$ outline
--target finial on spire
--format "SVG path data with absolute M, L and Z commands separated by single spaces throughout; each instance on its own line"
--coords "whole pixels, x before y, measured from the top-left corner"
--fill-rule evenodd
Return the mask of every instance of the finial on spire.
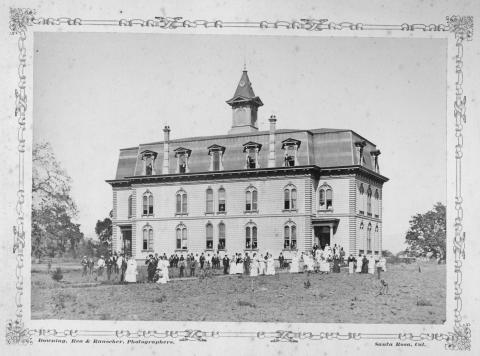
M 247 71 L 246 66 L 246 56 L 244 56 L 244 62 L 243 71 Z

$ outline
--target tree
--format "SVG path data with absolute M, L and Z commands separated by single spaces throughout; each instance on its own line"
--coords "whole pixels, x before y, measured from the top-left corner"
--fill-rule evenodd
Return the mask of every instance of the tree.
M 72 221 L 77 215 L 77 208 L 71 196 L 71 179 L 57 161 L 49 143 L 34 144 L 32 162 L 32 255 L 38 258 L 47 255 L 53 258 L 56 254 L 61 256 L 68 251 L 76 258 L 77 246 L 83 238 L 83 234 L 80 230 L 80 225 Z
M 418 214 L 412 217 L 410 221 L 410 227 L 406 235 L 406 242 L 408 245 L 407 251 L 417 257 L 422 256 L 431 255 L 437 258 L 444 259 L 446 255 L 446 207 L 441 203 L 435 204 L 433 209 L 423 214 Z
M 100 244 L 99 248 L 103 254 L 107 254 L 106 253 L 111 250 L 112 236 L 112 221 L 110 217 L 106 217 L 103 221 L 99 220 L 98 219 L 95 227 L 95 231 L 99 239 Z

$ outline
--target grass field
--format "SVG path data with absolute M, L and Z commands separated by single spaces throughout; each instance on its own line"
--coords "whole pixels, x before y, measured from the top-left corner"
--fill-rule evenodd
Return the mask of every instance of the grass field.
M 382 278 L 389 283 L 389 294 L 379 295 L 380 283 L 376 276 L 359 274 L 349 275 L 344 268 L 340 274 L 292 274 L 284 273 L 273 276 L 250 277 L 246 276 L 216 276 L 200 279 L 174 280 L 164 285 L 141 283 L 122 285 L 115 283 L 99 283 L 91 278 L 81 277 L 81 270 L 65 267 L 63 281 L 54 282 L 44 268 L 32 267 L 32 319 L 156 320 L 207 321 L 295 322 L 398 323 L 438 324 L 444 322 L 446 317 L 446 266 L 426 263 L 421 265 L 421 273 L 417 264 L 407 264 L 389 265 L 387 272 L 382 273 Z M 304 282 L 310 280 L 310 287 L 305 289 Z

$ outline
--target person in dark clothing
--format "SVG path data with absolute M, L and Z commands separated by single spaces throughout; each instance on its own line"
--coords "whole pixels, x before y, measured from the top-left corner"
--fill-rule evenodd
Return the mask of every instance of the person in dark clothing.
M 368 260 L 364 254 L 362 261 L 362 264 L 361 273 L 363 273 L 367 274 L 368 272 Z
M 88 261 L 88 260 L 86 256 L 84 256 L 81 262 L 82 268 L 83 268 L 82 277 L 87 275 Z
M 195 276 L 195 271 L 197 264 L 197 262 L 194 257 L 191 261 L 190 268 L 190 276 L 193 277 Z
M 244 262 L 244 273 L 247 275 L 249 275 L 250 271 L 250 265 L 251 259 L 247 252 L 245 255 Z
M 125 255 L 122 255 L 123 259 L 122 257 L 121 272 L 120 270 L 121 274 L 120 279 L 121 282 L 125 282 L 125 275 L 127 268 L 127 261 L 125 257 Z
M 110 281 L 111 276 L 113 267 L 114 265 L 113 259 L 110 255 L 106 258 L 105 262 L 107 274 L 107 280 Z
M 225 253 L 225 255 L 223 259 L 223 272 L 224 274 L 228 274 L 229 262 L 230 262 L 228 257 Z
M 112 255 L 113 267 L 113 272 L 116 276 L 117 274 L 118 276 L 119 270 L 117 263 L 118 257 L 117 252 L 114 252 L 113 257 Z
M 93 274 L 94 264 L 93 258 L 91 256 L 88 261 L 88 267 L 90 276 L 91 275 Z
M 204 268 L 205 258 L 204 254 L 202 253 L 199 259 L 200 264 L 200 268 L 202 269 Z
M 280 269 L 283 269 L 284 267 L 284 257 L 282 252 L 280 252 L 279 259 L 278 257 Z
M 339 273 L 340 271 L 340 264 L 339 266 L 340 260 L 337 255 L 334 255 L 333 262 L 333 270 L 332 268 L 333 273 Z
M 147 266 L 147 280 L 148 282 L 152 282 L 154 281 L 155 271 L 156 273 L 157 262 L 152 254 L 150 254 L 148 259 L 144 262 Z
M 183 255 L 179 258 L 178 265 L 180 269 L 180 273 L 179 277 L 181 278 L 184 277 L 184 272 L 186 264 L 186 262 L 183 256 Z

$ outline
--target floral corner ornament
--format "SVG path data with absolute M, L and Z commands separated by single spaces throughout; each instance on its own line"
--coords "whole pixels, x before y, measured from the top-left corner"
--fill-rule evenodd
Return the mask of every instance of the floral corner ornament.
M 472 40 L 473 36 L 473 16 L 446 16 L 446 20 L 451 32 L 454 32 L 456 37 L 463 39 Z
M 471 351 L 471 331 L 469 322 L 458 326 L 454 327 L 454 332 L 450 334 L 446 344 L 445 348 L 450 350 Z
M 7 344 L 18 344 L 25 345 L 32 344 L 32 338 L 29 329 L 24 328 L 24 323 L 16 319 L 15 321 L 9 320 L 7 323 L 6 334 L 6 338 Z
M 20 34 L 25 31 L 26 31 L 27 27 L 33 25 L 33 21 L 36 11 L 37 10 L 25 8 L 10 8 L 10 22 L 9 20 L 10 34 L 13 35 Z

